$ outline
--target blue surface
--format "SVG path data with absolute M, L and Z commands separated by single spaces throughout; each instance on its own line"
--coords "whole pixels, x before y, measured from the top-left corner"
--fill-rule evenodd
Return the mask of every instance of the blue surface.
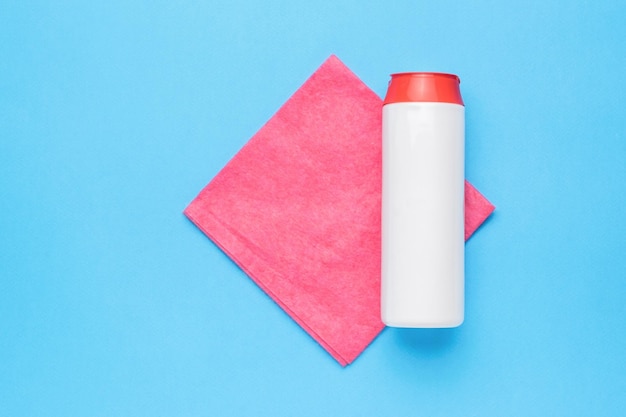
M 2 0 L 0 12 L 0 416 L 319 416 L 412 415 L 435 416 L 623 416 L 626 411 L 626 237 L 626 2 L 494 2 L 182 1 L 48 1 Z M 193 197 L 332 52 L 382 96 L 390 73 L 412 69 L 459 73 L 467 109 L 467 178 L 497 206 L 497 211 L 467 244 L 467 321 L 459 330 L 385 330 L 353 365 L 343 369 L 180 213 Z

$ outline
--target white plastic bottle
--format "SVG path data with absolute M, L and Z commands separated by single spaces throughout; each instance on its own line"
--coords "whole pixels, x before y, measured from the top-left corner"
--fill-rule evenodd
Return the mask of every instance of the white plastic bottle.
M 464 173 L 465 111 L 459 88 L 460 80 L 456 75 L 439 73 L 400 73 L 392 75 L 383 107 L 382 127 L 383 153 L 382 222 L 382 260 L 381 317 L 386 325 L 396 327 L 423 327 L 430 328 L 459 326 L 464 321 Z

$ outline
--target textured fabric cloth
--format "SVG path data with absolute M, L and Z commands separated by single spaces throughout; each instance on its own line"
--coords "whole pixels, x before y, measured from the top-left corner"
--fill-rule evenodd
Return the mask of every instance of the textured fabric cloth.
M 381 99 L 361 81 L 335 56 L 331 56 L 226 165 L 185 210 L 185 214 L 238 265 L 278 304 L 343 366 L 352 362 L 379 333 L 384 326 L 380 319 Z M 493 210 L 493 206 L 466 182 L 466 239 Z

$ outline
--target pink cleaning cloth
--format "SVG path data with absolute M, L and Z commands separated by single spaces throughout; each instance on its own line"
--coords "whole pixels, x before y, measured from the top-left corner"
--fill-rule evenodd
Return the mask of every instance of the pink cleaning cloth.
M 381 196 L 381 99 L 336 57 L 331 56 L 225 166 L 186 209 L 185 214 L 280 306 L 343 366 L 350 364 L 385 327 L 380 318 Z M 466 182 L 466 239 L 495 209 L 479 192 Z

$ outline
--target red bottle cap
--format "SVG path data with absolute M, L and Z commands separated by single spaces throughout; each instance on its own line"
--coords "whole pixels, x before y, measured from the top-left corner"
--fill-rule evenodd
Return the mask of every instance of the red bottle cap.
M 409 72 L 392 74 L 385 99 L 383 105 L 402 102 L 443 102 L 464 105 L 461 97 L 459 85 L 460 81 L 459 77 L 453 74 L 428 72 Z

